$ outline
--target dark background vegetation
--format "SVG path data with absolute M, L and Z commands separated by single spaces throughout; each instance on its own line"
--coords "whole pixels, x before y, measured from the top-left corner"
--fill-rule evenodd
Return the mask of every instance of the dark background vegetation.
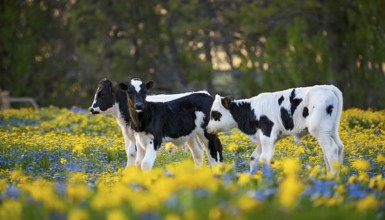
M 11 96 L 31 96 L 42 106 L 53 105 L 65 107 L 77 106 L 87 107 L 91 104 L 98 81 L 105 77 L 120 82 L 127 82 L 134 77 L 156 80 L 156 92 L 171 93 L 202 89 L 207 89 L 211 92 L 242 97 L 249 97 L 264 91 L 273 91 L 298 86 L 307 86 L 315 84 L 336 84 L 344 93 L 345 107 L 385 108 L 385 0 L 171 0 L 157 1 L 121 0 L 0 0 L 0 88 L 11 92 Z

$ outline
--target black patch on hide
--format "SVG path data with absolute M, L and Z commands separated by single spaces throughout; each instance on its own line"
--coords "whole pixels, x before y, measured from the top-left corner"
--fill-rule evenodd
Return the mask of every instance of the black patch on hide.
M 328 107 L 327 105 L 326 112 L 329 116 L 330 115 L 332 114 L 333 109 L 333 105 L 329 105 Z
M 303 112 L 303 114 L 302 114 L 305 119 L 309 114 L 309 111 L 307 107 L 304 107 Z
M 278 104 L 281 105 L 284 100 L 283 94 L 278 100 Z
M 222 116 L 222 114 L 220 112 L 216 111 L 212 111 L 211 114 L 211 118 L 216 121 L 220 121 L 220 120 Z
M 263 134 L 268 137 L 270 137 L 272 129 L 274 125 L 274 124 L 267 116 L 263 115 L 261 116 L 259 120 L 257 119 L 253 109 L 251 107 L 250 103 L 247 102 L 239 103 L 238 104 L 234 102 L 230 104 L 230 112 L 237 123 L 239 129 L 244 133 L 248 135 L 252 135 L 256 133 L 258 129 L 261 129 Z
M 282 123 L 283 123 L 285 129 L 288 130 L 292 130 L 294 128 L 294 124 L 293 119 L 289 112 L 285 108 L 281 107 L 280 111 Z

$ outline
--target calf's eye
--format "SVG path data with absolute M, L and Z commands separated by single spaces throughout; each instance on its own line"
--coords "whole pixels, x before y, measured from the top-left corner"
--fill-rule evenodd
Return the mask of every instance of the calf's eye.
M 211 118 L 216 121 L 219 121 L 221 119 L 222 115 L 221 113 L 217 111 L 213 111 L 211 114 Z

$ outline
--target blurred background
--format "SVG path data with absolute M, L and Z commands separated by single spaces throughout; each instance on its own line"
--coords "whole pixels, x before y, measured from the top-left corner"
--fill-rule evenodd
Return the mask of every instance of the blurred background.
M 40 106 L 54 105 L 61 107 L 88 107 L 93 100 L 98 81 L 104 78 L 119 82 L 127 82 L 134 77 L 157 82 L 154 93 L 172 93 L 206 89 L 213 94 L 232 95 L 238 98 L 254 96 L 261 92 L 281 90 L 293 87 L 320 84 L 335 84 L 344 92 L 344 107 L 385 108 L 385 0 L 181 0 L 147 1 L 133 0 L 0 0 L 0 90 L 10 92 L 11 96 L 18 97 L 26 96 L 34 98 Z

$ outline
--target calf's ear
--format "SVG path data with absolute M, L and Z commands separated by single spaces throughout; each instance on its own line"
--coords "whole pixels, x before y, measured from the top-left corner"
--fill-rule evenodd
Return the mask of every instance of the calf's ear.
M 104 78 L 100 80 L 98 84 L 101 85 L 105 82 L 110 81 L 106 78 Z
M 230 104 L 234 99 L 234 98 L 230 96 L 225 96 L 227 97 L 223 97 L 221 101 L 222 105 L 227 109 L 229 109 L 230 105 Z
M 154 85 L 154 81 L 151 80 L 146 83 L 146 87 L 147 89 L 151 89 Z
M 119 88 L 123 90 L 127 90 L 128 89 L 128 85 L 124 83 L 119 83 Z

